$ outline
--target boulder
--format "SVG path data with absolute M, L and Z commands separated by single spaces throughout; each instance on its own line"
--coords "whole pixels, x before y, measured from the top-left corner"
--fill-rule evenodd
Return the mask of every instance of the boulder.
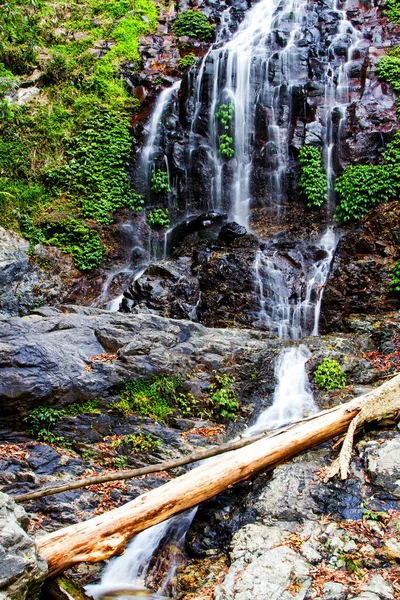
M 39 557 L 34 540 L 26 532 L 29 521 L 24 509 L 18 505 L 6 494 L 0 493 L 0 598 L 6 600 L 33 600 L 38 598 L 41 585 L 47 573 L 47 565 L 44 559 Z

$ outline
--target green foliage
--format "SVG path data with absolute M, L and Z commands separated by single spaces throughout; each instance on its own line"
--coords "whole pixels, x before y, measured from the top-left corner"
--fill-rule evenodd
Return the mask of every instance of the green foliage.
M 208 40 L 212 38 L 214 33 L 214 26 L 209 23 L 206 17 L 203 13 L 190 10 L 186 10 L 177 17 L 172 29 L 173 33 L 178 37 L 185 36 L 196 38 L 200 40 Z
M 170 193 L 171 190 L 168 179 L 168 174 L 166 171 L 158 170 L 152 170 L 151 186 L 151 190 L 156 193 Z
M 77 416 L 83 414 L 100 414 L 101 412 L 98 407 L 100 402 L 100 398 L 94 398 L 86 401 L 78 402 L 72 404 L 67 407 L 66 411 L 69 415 L 73 416 Z
M 319 149 L 309 145 L 305 145 L 300 150 L 298 160 L 300 168 L 298 186 L 301 194 L 305 197 L 307 207 L 319 207 L 327 200 L 327 183 L 326 176 L 323 169 L 321 158 L 321 153 Z
M 353 165 L 346 168 L 342 175 L 336 181 L 335 190 L 338 194 L 339 199 L 339 203 L 336 210 L 336 216 L 339 220 L 344 222 L 361 219 L 371 208 L 380 203 L 392 199 L 396 192 L 396 185 L 389 168 L 385 165 Z
M 385 521 L 388 517 L 387 513 L 383 512 L 376 512 L 365 509 L 363 509 L 362 512 L 363 517 L 367 520 L 380 521 Z
M 346 377 L 338 362 L 329 358 L 325 358 L 315 371 L 314 376 L 315 381 L 320 388 L 324 390 L 341 389 L 346 385 Z
M 128 462 L 126 457 L 124 456 L 117 456 L 119 457 L 114 457 L 112 460 L 112 466 L 117 469 L 123 469 L 127 467 L 128 466 Z
M 196 61 L 196 57 L 194 53 L 192 52 L 180 58 L 178 62 L 178 65 L 180 69 L 185 69 L 194 65 Z
M 149 380 L 139 379 L 126 383 L 120 395 L 120 402 L 129 406 L 131 412 L 136 412 L 142 415 L 147 416 L 159 421 L 164 422 L 177 406 L 177 390 L 182 384 L 178 376 L 171 377 L 165 376 L 155 376 Z
M 234 111 L 234 104 L 221 104 L 215 114 L 218 123 L 223 132 L 219 137 L 219 148 L 218 150 L 220 155 L 229 160 L 234 157 L 235 151 L 233 145 L 233 137 L 228 133 L 231 127 Z
M 158 439 L 154 439 L 151 435 L 141 432 L 138 434 L 130 434 L 126 435 L 112 443 L 112 446 L 118 446 L 123 445 L 128 447 L 131 452 L 150 452 L 157 449 L 158 447 L 162 445 L 162 441 Z
M 169 227 L 170 223 L 169 213 L 168 209 L 157 208 L 147 213 L 146 219 L 148 224 L 151 229 L 166 229 Z
M 390 273 L 391 281 L 389 288 L 389 291 L 396 293 L 400 293 L 400 260 L 395 263 Z
M 67 141 L 65 155 L 68 163 L 59 168 L 47 172 L 47 177 L 51 185 L 63 190 L 80 200 L 82 215 L 87 218 L 92 218 L 101 223 L 111 223 L 110 213 L 124 206 L 140 209 L 142 202 L 138 201 L 138 195 L 134 193 L 130 186 L 125 170 L 130 153 L 131 141 L 124 116 L 117 112 L 99 109 L 98 113 L 89 117 L 82 124 L 80 133 Z
M 378 63 L 376 68 L 376 72 L 379 78 L 391 84 L 396 92 L 400 92 L 400 46 L 396 46 L 388 51 L 386 55 L 381 58 Z
M 66 415 L 65 411 L 42 406 L 33 410 L 25 420 L 28 424 L 30 433 L 35 436 L 37 440 L 49 443 L 62 443 L 65 439 L 60 436 L 55 436 L 51 429 L 58 423 L 58 421 Z
M 390 21 L 398 25 L 400 24 L 400 4 L 399 0 L 386 0 L 385 5 L 385 15 L 388 17 L 389 21 Z
M 12 0 L 8 0 L 0 4 L 0 21 L 1 25 L 0 34 L 0 61 L 9 69 L 17 74 L 24 73 L 32 67 L 37 58 L 35 47 L 38 36 L 38 27 L 40 16 L 40 11 L 43 5 L 42 0 L 24 0 L 20 1 Z
M 211 410 L 211 414 L 213 418 L 231 419 L 235 417 L 238 409 L 238 402 L 234 391 L 232 387 L 234 380 L 226 375 L 222 375 L 214 371 L 214 382 L 209 387 L 209 394 L 207 403 Z
M 31 243 L 31 249 L 36 243 L 53 245 L 70 254 L 74 260 L 76 267 L 82 271 L 90 270 L 100 265 L 102 260 L 102 249 L 100 239 L 97 232 L 91 229 L 80 221 L 75 219 L 65 220 L 61 220 L 56 223 L 43 223 L 40 228 L 33 224 L 30 215 L 20 215 L 20 228 L 22 233 Z
M 230 159 L 234 157 L 235 151 L 233 145 L 233 138 L 229 136 L 230 135 L 224 133 L 220 136 L 219 141 L 219 150 L 218 150 L 220 155 L 228 159 Z
M 46 229 L 50 214 L 60 214 L 65 221 L 92 219 L 105 224 L 111 222 L 111 213 L 123 207 L 140 210 L 145 202 L 131 188 L 126 173 L 126 166 L 131 152 L 130 115 L 140 104 L 131 95 L 119 73 L 122 62 L 129 62 L 131 69 L 139 65 L 138 41 L 140 37 L 157 29 L 157 8 L 153 0 L 90 0 L 47 3 L 41 0 L 11 0 L 0 5 L 0 177 L 0 226 L 18 229 L 19 215 L 27 215 L 31 220 L 31 224 L 25 224 L 31 238 L 48 238 L 46 230 L 42 236 L 38 230 Z M 13 89 L 15 77 L 31 73 L 35 66 L 44 73 L 39 102 L 34 101 L 23 107 L 10 106 L 3 95 Z M 85 245 L 89 245 L 90 260 L 85 260 L 76 249 L 84 233 L 83 229 L 75 240 L 58 242 L 74 255 L 77 264 L 89 269 L 101 260 L 97 234 L 86 236 Z M 98 45 L 99 40 L 111 41 L 100 59 L 95 58 L 91 50 Z M 40 62 L 40 52 L 49 56 Z
M 234 104 L 221 104 L 215 114 L 216 118 L 222 126 L 225 131 L 229 131 L 230 124 L 233 118 L 234 110 Z

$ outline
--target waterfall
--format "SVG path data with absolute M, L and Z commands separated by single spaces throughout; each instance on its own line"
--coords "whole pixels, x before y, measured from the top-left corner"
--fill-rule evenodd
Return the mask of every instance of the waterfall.
M 255 424 L 246 431 L 245 435 L 250 436 L 266 429 L 277 429 L 289 423 L 300 420 L 309 414 L 316 412 L 317 408 L 315 404 L 305 368 L 305 364 L 311 355 L 309 350 L 303 345 L 283 350 L 278 358 L 275 368 L 277 382 L 272 405 L 259 416 Z
M 259 325 L 263 326 L 283 339 L 292 339 L 297 340 L 308 335 L 318 336 L 318 326 L 323 292 L 338 239 L 332 227 L 329 227 L 316 245 L 317 252 L 307 266 L 302 255 L 301 262 L 298 268 L 292 268 L 286 259 L 279 254 L 276 250 L 268 248 L 257 252 L 254 264 L 255 282 L 259 298 L 260 309 L 257 318 Z
M 142 591 L 144 597 L 149 597 L 149 590 L 145 588 L 147 578 L 155 577 L 161 567 L 159 558 L 152 564 L 151 559 L 159 549 L 162 542 L 167 538 L 169 546 L 173 547 L 173 552 L 168 553 L 168 566 L 163 571 L 163 577 L 156 594 L 151 594 L 151 598 L 156 599 L 158 595 L 165 593 L 179 566 L 177 559 L 178 552 L 182 550 L 187 532 L 197 511 L 197 507 L 182 514 L 171 518 L 139 533 L 130 543 L 121 557 L 111 559 L 104 571 L 99 584 L 86 586 L 86 592 L 96 600 L 100 600 L 112 591 L 114 598 L 120 589 L 123 598 L 123 590 L 136 591 L 139 598 Z

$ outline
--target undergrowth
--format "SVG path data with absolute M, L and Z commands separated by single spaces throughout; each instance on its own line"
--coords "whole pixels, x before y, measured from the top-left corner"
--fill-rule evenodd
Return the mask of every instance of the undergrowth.
M 130 115 L 138 108 L 138 101 L 131 96 L 120 74 L 123 62 L 133 71 L 139 64 L 138 39 L 157 28 L 157 9 L 152 0 L 91 0 L 48 3 L 41 0 L 10 1 L 0 5 L 0 18 L 2 25 L 0 33 L 0 226 L 17 230 L 28 218 L 31 224 L 22 232 L 50 243 L 47 229 L 49 221 L 59 220 L 73 225 L 64 227 L 52 237 L 62 249 L 71 253 L 78 268 L 88 269 L 98 265 L 101 259 L 100 237 L 94 227 L 95 222 L 103 224 L 110 223 L 116 210 L 127 207 L 137 212 L 144 202 L 131 188 L 126 172 L 132 140 L 129 130 Z M 6 99 L 34 68 L 41 72 L 40 95 L 26 106 L 10 105 Z M 84 259 L 83 254 L 91 255 L 89 260 Z M 82 227 L 75 225 L 80 220 Z

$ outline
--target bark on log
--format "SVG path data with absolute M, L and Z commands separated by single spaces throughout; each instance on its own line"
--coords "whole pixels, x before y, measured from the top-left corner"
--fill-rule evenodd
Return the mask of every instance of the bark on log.
M 122 552 L 130 538 L 145 529 L 214 496 L 225 489 L 251 476 L 274 467 L 301 452 L 345 432 L 354 418 L 358 415 L 358 427 L 369 421 L 392 416 L 400 411 L 400 374 L 372 392 L 340 406 L 318 414 L 289 428 L 277 432 L 250 445 L 212 460 L 116 509 L 82 523 L 75 524 L 36 539 L 40 554 L 48 561 L 49 576 L 53 576 L 80 562 L 98 562 Z

